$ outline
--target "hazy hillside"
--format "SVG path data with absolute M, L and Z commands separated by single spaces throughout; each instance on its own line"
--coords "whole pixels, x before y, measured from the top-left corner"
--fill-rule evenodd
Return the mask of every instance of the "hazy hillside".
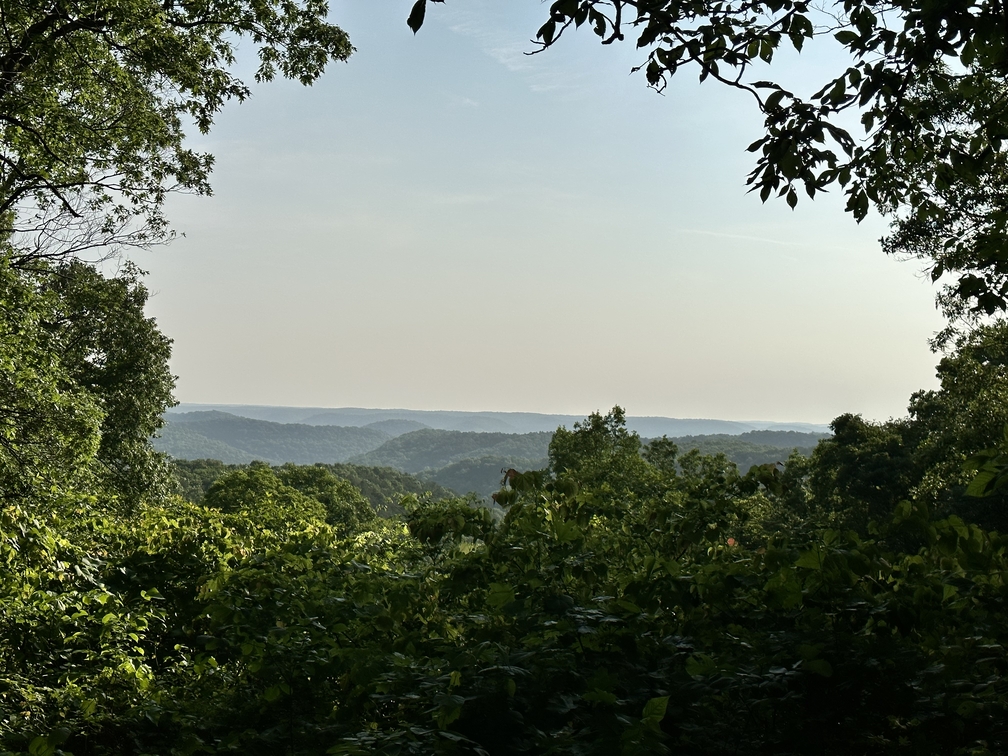
M 253 454 L 202 434 L 197 427 L 181 422 L 168 422 L 159 432 L 159 437 L 153 439 L 153 446 L 159 451 L 165 452 L 174 458 L 187 460 L 204 459 L 214 460 L 230 464 L 245 464 L 258 458 Z
M 547 458 L 532 459 L 515 457 L 483 456 L 457 461 L 437 470 L 423 474 L 424 478 L 462 493 L 476 493 L 485 498 L 499 490 L 504 470 L 513 468 L 524 471 L 544 468 L 548 462 Z
M 423 427 L 446 430 L 519 434 L 534 432 L 552 432 L 562 425 L 570 429 L 585 417 L 581 415 L 533 413 L 529 412 L 476 412 L 433 410 L 298 407 L 240 405 L 182 404 L 168 414 L 216 410 L 239 416 L 282 423 L 298 423 L 310 425 L 335 425 L 347 427 L 378 427 L 393 436 L 400 434 L 375 424 L 390 420 L 408 421 Z M 627 429 L 640 433 L 641 437 L 680 436 L 710 434 L 738 434 L 754 430 L 790 430 L 802 432 L 828 432 L 828 425 L 797 422 L 750 421 L 642 416 L 627 416 Z
M 431 427 L 413 420 L 403 419 L 387 419 L 370 423 L 362 427 L 378 430 L 393 438 L 413 431 L 424 429 Z M 330 425 L 326 423 L 306 423 L 317 425 Z
M 546 432 L 524 434 L 482 433 L 425 429 L 402 435 L 387 442 L 377 449 L 352 459 L 353 463 L 387 466 L 415 474 L 461 493 L 474 492 L 486 498 L 499 488 L 502 468 L 534 469 L 545 466 L 552 433 Z
M 335 472 L 357 484 L 371 500 L 385 505 L 405 493 L 422 493 L 425 486 L 465 493 L 474 492 L 485 498 L 498 489 L 503 468 L 538 469 L 546 466 L 551 432 L 515 433 L 453 431 L 423 427 L 417 421 L 397 419 L 377 420 L 368 426 L 354 427 L 268 422 L 213 411 L 170 415 L 161 438 L 155 440 L 156 447 L 178 459 L 214 459 L 226 464 L 244 464 L 256 459 L 274 463 L 350 463 Z M 694 448 L 705 454 L 724 453 L 744 472 L 752 465 L 785 460 L 794 447 L 807 456 L 825 434 L 796 432 L 792 430 L 755 430 L 737 434 L 698 434 L 673 437 L 682 454 Z M 411 477 L 389 488 L 390 472 L 420 477 L 423 483 Z
M 751 465 L 782 461 L 796 448 L 807 457 L 818 442 L 829 434 L 810 433 L 800 433 L 793 431 L 764 431 L 747 432 L 739 435 L 715 434 L 677 437 L 672 439 L 683 453 L 695 448 L 704 454 L 723 453 L 736 464 L 744 474 Z
M 374 428 L 284 424 L 246 418 L 215 411 L 166 415 L 167 425 L 154 441 L 155 448 L 179 459 L 217 459 L 231 463 L 244 463 L 255 459 L 273 463 L 293 462 L 302 464 L 343 462 L 352 457 L 374 449 L 390 439 L 390 434 Z
M 505 458 L 537 459 L 546 457 L 552 433 L 509 434 L 503 433 L 483 433 L 424 429 L 402 435 L 385 443 L 377 449 L 350 459 L 355 464 L 387 466 L 412 473 L 436 470 L 454 462 L 479 457 L 493 456 Z

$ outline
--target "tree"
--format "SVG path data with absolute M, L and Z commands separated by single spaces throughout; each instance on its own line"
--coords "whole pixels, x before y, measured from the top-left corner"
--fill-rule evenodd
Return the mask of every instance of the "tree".
M 562 427 L 555 432 L 549 447 L 549 469 L 556 477 L 575 476 L 580 482 L 593 484 L 604 480 L 617 495 L 625 495 L 631 491 L 637 493 L 653 483 L 656 471 L 652 469 L 641 455 L 641 441 L 637 433 L 626 430 L 624 410 L 617 406 L 604 416 L 593 412 L 585 421 L 574 424 L 573 431 Z
M 328 4 L 323 0 L 3 0 L 0 13 L 0 238 L 9 238 L 15 267 L 31 266 L 38 261 L 89 253 L 104 257 L 125 244 L 148 244 L 171 236 L 162 208 L 166 192 L 174 190 L 208 194 L 212 156 L 188 150 L 183 141 L 187 120 L 206 133 L 224 102 L 249 96 L 249 86 L 229 72 L 239 40 L 248 38 L 259 53 L 256 81 L 271 81 L 277 73 L 309 85 L 322 73 L 329 60 L 346 60 L 353 50 L 345 31 L 327 21 Z
M 69 370 L 57 357 L 57 340 L 45 324 L 53 321 L 56 308 L 55 297 L 6 266 L 0 258 L 0 489 L 5 503 L 31 495 L 33 491 L 76 484 L 85 479 L 100 444 L 100 426 L 103 416 L 96 397 L 76 390 Z
M 892 231 L 884 246 L 890 253 L 923 258 L 936 281 L 947 273 L 955 279 L 939 294 L 939 303 L 951 318 L 987 315 L 1008 309 L 1008 194 L 1006 190 L 1008 115 L 1008 7 L 1000 0 L 966 0 L 952 4 L 925 1 L 847 0 L 824 9 L 805 0 L 747 0 L 737 3 L 674 0 L 554 0 L 549 7 L 549 17 L 536 34 L 538 53 L 555 45 L 565 32 L 588 25 L 604 44 L 619 42 L 631 31 L 647 58 L 640 65 L 650 86 L 662 90 L 673 76 L 687 68 L 697 69 L 701 81 L 711 80 L 750 94 L 764 116 L 764 134 L 748 148 L 758 156 L 746 183 L 765 201 L 776 193 L 794 208 L 802 190 L 811 198 L 835 185 L 847 195 L 847 210 L 860 222 L 872 206 L 892 220 Z M 791 91 L 779 81 L 753 80 L 753 70 L 770 63 L 785 46 L 798 51 L 825 38 L 837 41 L 849 55 L 849 62 L 807 96 Z M 426 0 L 417 0 L 408 22 L 415 31 L 422 25 Z M 852 115 L 859 116 L 862 135 L 847 127 Z
M 942 384 L 938 390 L 920 391 L 912 395 L 909 407 L 912 423 L 917 429 L 916 454 L 920 459 L 923 474 L 912 493 L 939 517 L 954 513 L 966 520 L 1004 533 L 1008 527 L 1008 491 L 992 491 L 990 496 L 978 498 L 965 494 L 976 472 L 967 467 L 968 459 L 1001 442 L 1008 417 L 1008 322 L 978 328 L 959 339 L 956 350 L 941 360 L 936 372 Z
M 909 439 L 915 430 L 909 421 L 893 421 L 883 424 L 872 424 L 855 415 L 845 414 L 835 419 L 831 425 L 834 435 L 820 443 L 813 454 L 810 478 L 812 495 L 820 509 L 829 513 L 833 525 L 865 532 L 870 521 L 880 522 L 889 518 L 900 500 L 908 497 L 913 483 L 920 479 L 921 465 L 914 455 L 914 447 Z
M 321 503 L 325 509 L 325 520 L 342 532 L 356 532 L 364 529 L 375 521 L 376 515 L 370 504 L 361 491 L 348 481 L 338 477 L 324 465 L 303 465 L 285 464 L 276 471 L 277 478 L 284 484 Z
M 73 260 L 55 267 L 52 274 L 41 279 L 59 304 L 53 320 L 45 326 L 57 336 L 57 356 L 69 373 L 75 390 L 94 398 L 102 412 L 96 474 L 106 488 L 133 503 L 141 498 L 156 499 L 171 489 L 171 477 L 164 455 L 154 451 L 149 438 L 163 426 L 162 413 L 175 403 L 173 395 L 175 381 L 168 364 L 172 343 L 144 313 L 148 294 L 135 267 L 127 264 L 115 277 L 105 277 L 88 264 Z
M 319 501 L 282 482 L 266 463 L 254 463 L 246 468 L 238 469 L 226 474 L 213 483 L 204 498 L 203 504 L 229 514 L 241 514 L 270 528 L 281 529 L 296 527 L 304 520 L 324 520 L 326 513 L 324 505 Z
M 131 503 L 160 496 L 169 490 L 170 475 L 163 456 L 152 449 L 149 439 L 162 424 L 162 414 L 173 402 L 174 379 L 168 367 L 171 343 L 143 313 L 148 293 L 139 280 L 137 271 L 127 264 L 117 276 L 107 277 L 78 260 L 43 267 L 35 271 L 15 271 L 0 257 L 0 453 L 0 476 L 6 496 L 15 498 L 56 487 L 91 491 L 99 489 Z
M 92 484 L 132 502 L 163 493 L 170 479 L 163 457 L 152 450 L 148 439 L 161 425 L 161 413 L 172 404 L 174 381 L 168 366 L 171 343 L 142 312 L 147 296 L 137 269 L 128 265 L 111 278 L 78 260 L 82 257 L 108 258 L 126 245 L 144 245 L 170 238 L 171 232 L 161 207 L 169 190 L 208 194 L 212 156 L 187 149 L 183 136 L 190 123 L 205 133 L 226 101 L 248 97 L 249 87 L 230 72 L 239 40 L 250 39 L 259 56 L 256 81 L 269 81 L 278 74 L 311 84 L 331 60 L 346 60 L 353 50 L 344 31 L 328 22 L 326 0 L 4 0 L 0 5 L 0 304 L 4 318 L 0 326 L 0 377 L 6 389 L 0 402 L 0 467 L 7 495 L 19 496 L 54 485 L 89 488 Z

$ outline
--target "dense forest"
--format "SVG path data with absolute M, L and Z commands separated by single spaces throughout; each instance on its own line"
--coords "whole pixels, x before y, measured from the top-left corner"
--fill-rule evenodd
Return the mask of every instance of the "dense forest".
M 555 0 L 537 37 L 544 52 L 566 33 L 594 34 L 610 45 L 636 34 L 648 82 L 659 89 L 682 68 L 698 69 L 703 81 L 746 90 L 766 119 L 749 184 L 766 200 L 842 189 L 857 220 L 873 207 L 892 221 L 885 251 L 926 261 L 949 325 L 935 339 L 940 387 L 910 396 L 907 416 L 882 423 L 842 414 L 810 452 L 740 468 L 729 457 L 738 439 L 682 444 L 666 437 L 641 440 L 619 407 L 535 439 L 542 467 L 500 470 L 492 507 L 385 467 L 391 461 L 422 471 L 434 458 L 402 441 L 430 429 L 370 428 L 337 439 L 358 463 L 278 464 L 244 459 L 174 463 L 151 444 L 174 400 L 169 339 L 145 313 L 148 292 L 126 252 L 171 238 L 163 203 L 171 189 L 207 195 L 212 157 L 186 148 L 187 123 L 207 133 L 224 102 L 251 94 L 231 69 L 239 40 L 259 54 L 258 82 L 282 76 L 309 84 L 354 50 L 321 1 L 0 0 L 0 679 L 0 753 L 38 756 L 138 754 L 739 754 L 979 754 L 1008 752 L 1008 471 L 1008 191 L 1008 48 L 1002 3 L 882 5 L 856 0 L 833 6 L 829 33 L 848 60 L 809 101 L 771 81 L 746 82 L 753 65 L 773 72 L 774 52 L 821 38 L 820 11 L 801 1 L 700 5 L 678 1 Z M 463 434 L 428 438 L 462 479 L 498 454 L 525 454 L 524 440 Z M 253 456 L 248 424 L 230 422 L 230 436 L 183 432 Z M 301 430 L 278 441 L 307 456 L 338 437 Z M 414 33 L 423 26 L 427 2 L 417 0 L 407 18 Z
M 459 497 L 455 492 L 430 481 L 423 480 L 389 467 L 380 467 L 345 464 L 327 465 L 319 463 L 307 467 L 322 469 L 349 483 L 366 498 L 376 513 L 387 516 L 402 513 L 401 500 L 410 496 L 438 500 Z M 213 485 L 220 479 L 234 472 L 264 463 L 255 461 L 250 465 L 227 464 L 215 459 L 177 460 L 170 461 L 177 485 L 178 494 L 185 500 L 195 504 L 200 504 Z M 278 466 L 283 469 L 290 469 L 292 464 Z

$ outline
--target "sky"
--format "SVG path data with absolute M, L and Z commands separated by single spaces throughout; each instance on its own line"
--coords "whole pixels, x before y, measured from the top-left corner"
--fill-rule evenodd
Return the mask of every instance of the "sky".
M 879 419 L 903 415 L 911 392 L 936 386 L 928 339 L 941 325 L 932 287 L 917 263 L 888 259 L 878 247 L 886 222 L 874 215 L 858 226 L 843 210 L 842 196 L 829 194 L 790 210 L 782 200 L 763 205 L 744 185 L 754 158 L 744 148 L 761 135 L 761 118 L 747 95 L 697 81 L 689 70 L 660 95 L 629 70 L 643 58 L 631 42 L 601 47 L 587 28 L 540 55 L 525 55 L 548 7 L 537 0 L 455 0 L 429 7 L 425 25 L 415 37 L 405 24 L 411 2 L 344 0 L 332 3 L 331 19 L 347 30 L 357 51 L 310 87 L 282 80 L 255 87 L 249 101 L 227 104 L 209 136 L 193 135 L 192 145 L 216 155 L 212 197 L 174 196 L 166 209 L 181 237 L 168 246 L 137 255 L 152 294 L 148 310 L 173 341 L 178 400 L 189 402 L 307 406 L 518 411 L 580 414 L 622 405 L 630 415 L 822 422 L 848 411 Z M 838 64 L 834 50 L 808 51 L 776 60 L 772 71 L 795 86 L 810 86 Z M 239 72 L 252 72 L 252 47 L 239 48 Z

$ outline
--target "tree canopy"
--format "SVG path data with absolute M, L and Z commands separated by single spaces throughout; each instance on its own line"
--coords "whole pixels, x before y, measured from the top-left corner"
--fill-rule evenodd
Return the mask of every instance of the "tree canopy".
M 459 499 L 433 502 L 407 496 L 405 518 L 377 521 L 358 493 L 321 466 L 231 469 L 210 488 L 200 506 L 166 496 L 125 517 L 94 496 L 49 496 L 44 507 L 11 502 L 0 513 L 0 749 L 17 754 L 218 753 L 363 754 L 701 754 L 998 753 L 1008 746 L 1006 546 L 1003 538 L 953 516 L 933 521 L 915 491 L 889 511 L 865 523 L 855 484 L 844 499 L 809 482 L 816 475 L 848 483 L 859 469 L 848 457 L 870 458 L 869 486 L 886 461 L 870 427 L 851 424 L 837 444 L 778 481 L 758 470 L 742 475 L 721 457 L 695 457 L 673 470 L 674 448 L 659 442 L 645 458 L 617 408 L 558 436 L 549 471 L 507 474 L 503 517 Z M 786 516 L 804 496 L 804 517 Z M 954 393 L 952 373 L 939 394 Z
M 326 0 L 5 0 L 0 6 L 0 237 L 12 240 L 15 264 L 87 253 L 102 257 L 123 244 L 146 244 L 171 235 L 162 207 L 167 190 L 208 193 L 212 156 L 194 151 L 185 146 L 185 130 L 190 124 L 206 133 L 226 100 L 247 98 L 250 88 L 231 71 L 240 39 L 251 41 L 260 59 L 255 80 L 268 81 L 278 74 L 310 84 L 322 73 L 329 60 L 346 60 L 353 50 L 345 31 L 328 21 Z

